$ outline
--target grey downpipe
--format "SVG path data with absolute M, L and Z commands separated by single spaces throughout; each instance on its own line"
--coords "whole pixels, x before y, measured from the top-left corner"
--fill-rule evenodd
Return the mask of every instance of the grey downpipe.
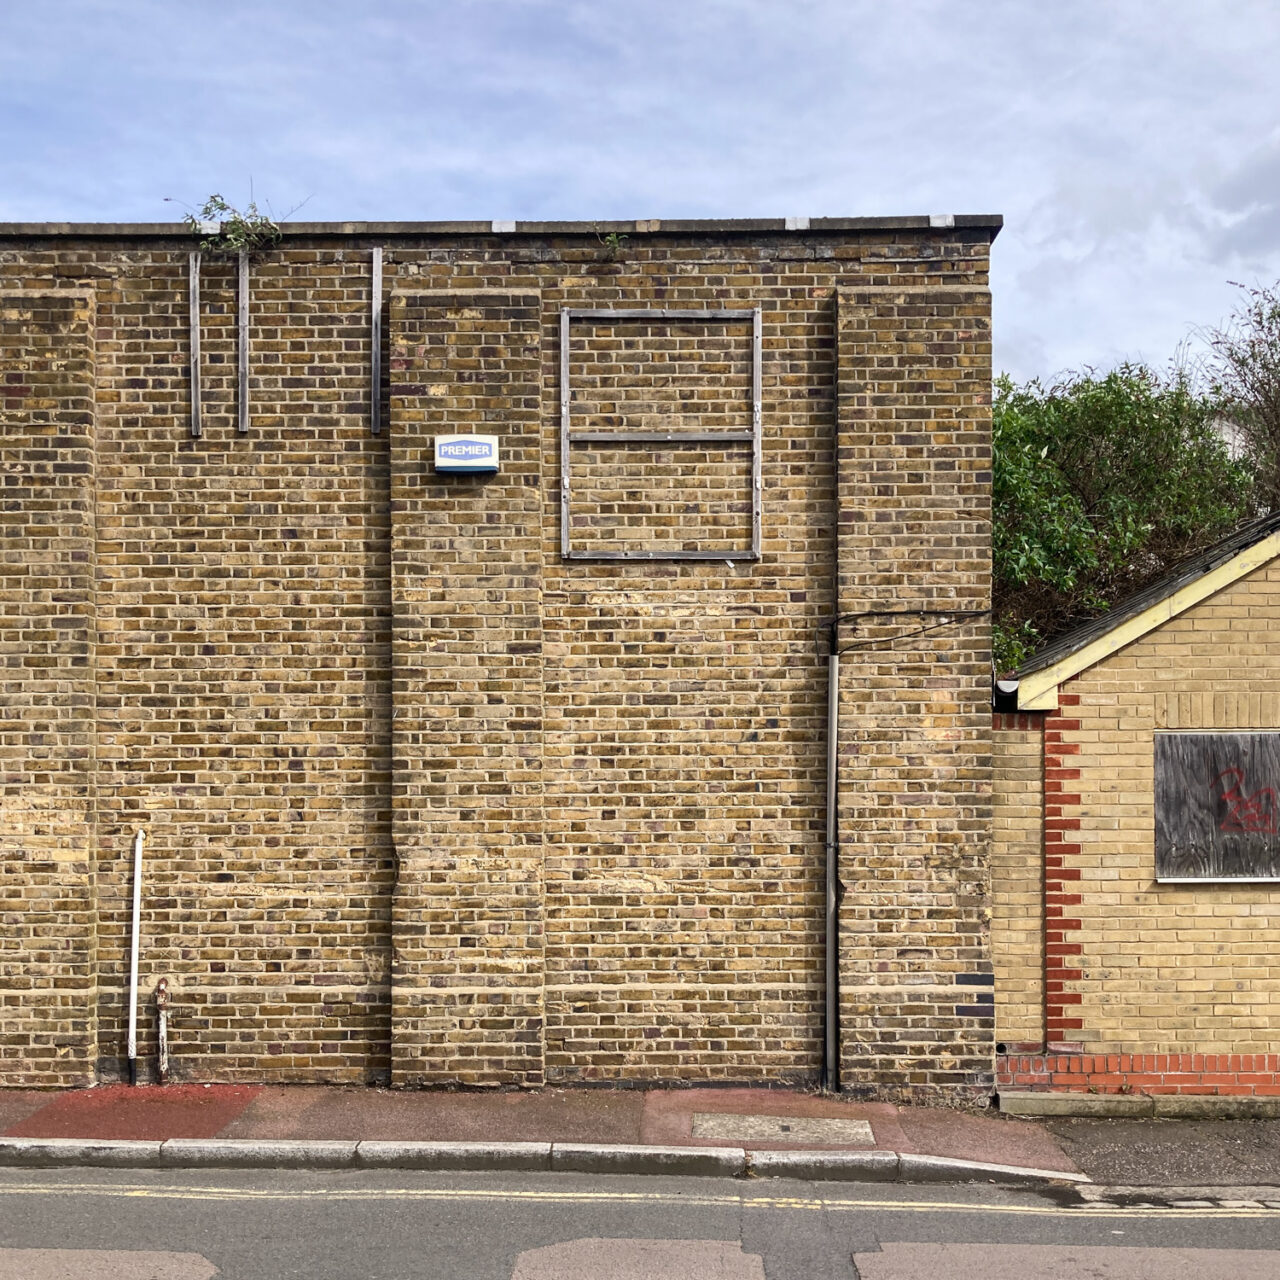
M 130 1085 L 137 1085 L 137 1004 L 140 936 L 140 913 L 142 878 L 142 851 L 145 838 L 145 830 L 139 829 L 135 834 L 133 846 L 132 944 L 131 948 L 127 1051 L 129 1080 Z
M 825 831 L 824 994 L 824 1047 L 821 1086 L 826 1093 L 840 1092 L 839 935 L 839 740 L 841 575 L 840 420 L 838 406 L 832 424 L 832 470 L 831 591 L 832 613 L 828 635 L 828 708 L 826 741 L 827 761 Z M 837 331 L 839 326 L 837 300 Z
M 839 984 L 838 961 L 839 952 L 838 889 L 838 775 L 839 744 L 838 737 L 839 679 L 838 623 L 834 617 L 831 624 L 828 665 L 827 778 L 826 782 L 825 877 L 826 888 L 824 942 L 825 980 L 824 1056 L 822 1086 L 828 1092 L 839 1092 Z

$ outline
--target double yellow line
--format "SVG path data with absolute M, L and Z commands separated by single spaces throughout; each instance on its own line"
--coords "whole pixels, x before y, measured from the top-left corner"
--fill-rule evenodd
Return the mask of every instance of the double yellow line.
M 28 1182 L 0 1184 L 0 1200 L 5 1196 L 87 1197 L 258 1202 L 343 1200 L 347 1201 L 471 1201 L 574 1204 L 660 1205 L 671 1208 L 681 1207 L 843 1212 L 960 1213 L 990 1216 L 1149 1218 L 1210 1216 L 1237 1219 L 1277 1217 L 1277 1209 L 1228 1207 L 1121 1206 L 1097 1203 L 1066 1207 L 1022 1204 L 998 1205 L 958 1201 L 922 1201 L 801 1197 L 742 1194 L 690 1194 L 632 1191 L 511 1190 L 470 1188 L 366 1188 L 262 1189 L 207 1186 L 93 1182 L 46 1184 Z

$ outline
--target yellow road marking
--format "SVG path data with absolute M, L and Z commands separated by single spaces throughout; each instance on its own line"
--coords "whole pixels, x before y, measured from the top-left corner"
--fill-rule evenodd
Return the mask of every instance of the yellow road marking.
M 1206 1216 L 1240 1219 L 1277 1217 L 1279 1211 L 1262 1208 L 1180 1208 L 1156 1206 L 1146 1208 L 1097 1204 L 1063 1207 L 1040 1205 L 991 1205 L 946 1201 L 881 1200 L 739 1195 L 681 1195 L 659 1192 L 504 1190 L 468 1188 L 322 1188 L 293 1190 L 129 1184 L 83 1183 L 46 1186 L 36 1183 L 0 1184 L 0 1195 L 169 1199 L 224 1201 L 425 1200 L 520 1201 L 534 1203 L 595 1203 L 815 1211 L 861 1211 L 1036 1216 L 1092 1216 L 1144 1218 Z

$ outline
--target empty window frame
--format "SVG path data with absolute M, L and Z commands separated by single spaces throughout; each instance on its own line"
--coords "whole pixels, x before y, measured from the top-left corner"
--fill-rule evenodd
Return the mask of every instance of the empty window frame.
M 561 465 L 561 552 L 564 559 L 595 560 L 759 560 L 761 550 L 762 362 L 761 309 L 684 310 L 674 309 L 565 309 L 560 312 Z M 571 336 L 574 325 L 594 322 L 620 326 L 666 324 L 676 326 L 750 324 L 749 390 L 750 427 L 746 429 L 574 429 L 572 419 L 574 392 L 571 376 Z M 611 549 L 606 547 L 573 545 L 574 513 L 574 449 L 582 445 L 628 450 L 649 451 L 659 448 L 686 450 L 695 447 L 707 450 L 749 448 L 749 476 L 745 487 L 749 495 L 750 521 L 749 545 L 691 548 L 684 546 Z

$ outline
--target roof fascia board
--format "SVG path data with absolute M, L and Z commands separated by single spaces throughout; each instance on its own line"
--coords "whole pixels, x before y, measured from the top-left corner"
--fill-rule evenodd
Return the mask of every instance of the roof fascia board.
M 1060 684 L 1084 671 L 1200 602 L 1236 582 L 1280 555 L 1280 534 L 1278 530 L 1140 613 L 1126 620 L 1085 646 L 1048 667 L 1028 674 L 1018 682 L 1018 710 L 1052 711 L 1058 709 Z

